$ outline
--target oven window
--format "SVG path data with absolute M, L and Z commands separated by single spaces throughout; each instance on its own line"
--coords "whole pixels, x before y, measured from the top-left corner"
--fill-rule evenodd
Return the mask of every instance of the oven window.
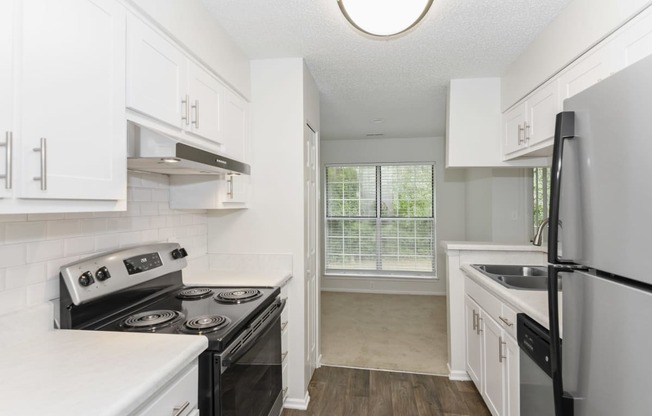
M 268 327 L 266 331 L 253 345 L 248 351 L 222 374 L 220 386 L 221 416 L 267 416 L 272 408 L 282 389 L 282 374 L 280 324 L 280 316 Z

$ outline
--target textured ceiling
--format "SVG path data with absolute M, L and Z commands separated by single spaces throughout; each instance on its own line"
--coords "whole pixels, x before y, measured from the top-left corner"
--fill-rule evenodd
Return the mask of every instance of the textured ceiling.
M 445 134 L 445 113 L 447 85 L 451 78 L 500 76 L 508 66 L 552 19 L 568 4 L 569 0 L 435 0 L 425 20 L 407 35 L 389 41 L 377 40 L 362 36 L 349 25 L 341 14 L 335 0 L 202 0 L 224 28 L 251 59 L 303 57 L 321 92 L 321 139 L 365 138 L 369 133 L 382 133 L 384 137 L 420 137 L 441 136 Z

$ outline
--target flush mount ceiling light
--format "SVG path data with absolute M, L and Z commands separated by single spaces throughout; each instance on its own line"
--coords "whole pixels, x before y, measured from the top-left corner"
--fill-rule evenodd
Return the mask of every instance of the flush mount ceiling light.
M 389 37 L 401 34 L 411 29 L 422 20 L 427 13 L 432 4 L 433 0 L 337 0 L 339 6 L 343 14 L 346 18 L 355 28 L 364 33 L 376 37 Z

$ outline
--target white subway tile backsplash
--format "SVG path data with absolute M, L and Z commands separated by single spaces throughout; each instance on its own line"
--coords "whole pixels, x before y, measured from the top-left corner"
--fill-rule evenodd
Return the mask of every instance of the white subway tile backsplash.
M 15 244 L 11 245 L 6 245 L 0 246 L 0 267 L 9 267 L 13 266 L 22 265 L 26 263 L 26 246 L 23 244 Z
M 26 263 L 32 263 L 59 258 L 64 256 L 64 244 L 63 240 L 46 240 L 29 243 L 26 246 Z
M 59 294 L 59 267 L 98 252 L 108 251 L 131 245 L 156 242 L 178 242 L 186 247 L 192 259 L 206 258 L 207 244 L 207 216 L 205 210 L 173 210 L 169 208 L 169 181 L 167 176 L 129 172 L 128 177 L 128 208 L 126 212 L 108 212 L 16 215 L 0 215 L 0 313 L 23 309 L 28 306 L 46 302 Z
M 20 243 L 45 239 L 47 235 L 47 222 L 41 221 L 39 222 L 21 222 L 5 224 L 5 237 L 4 241 L 9 244 L 16 243 Z
M 26 294 L 26 288 L 24 287 L 19 288 L 7 290 L 0 292 L 0 315 L 10 312 L 26 308 L 27 307 Z
M 95 237 L 78 237 L 64 240 L 64 255 L 67 256 L 80 255 L 84 254 L 93 253 L 96 251 L 95 246 Z
M 45 282 L 47 277 L 46 272 L 46 262 L 41 262 L 20 266 L 7 268 L 5 277 L 7 289 L 12 289 L 20 287 L 23 287 L 39 283 Z
M 47 239 L 63 239 L 81 235 L 81 226 L 79 220 L 60 220 L 56 221 L 47 221 Z

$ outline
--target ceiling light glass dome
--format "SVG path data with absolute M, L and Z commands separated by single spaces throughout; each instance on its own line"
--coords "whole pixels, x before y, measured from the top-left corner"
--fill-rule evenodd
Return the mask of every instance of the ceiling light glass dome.
M 433 0 L 337 0 L 340 8 L 342 12 L 347 19 L 355 28 L 368 35 L 379 37 L 385 37 L 396 36 L 409 30 L 422 20 L 427 13 L 432 4 Z

